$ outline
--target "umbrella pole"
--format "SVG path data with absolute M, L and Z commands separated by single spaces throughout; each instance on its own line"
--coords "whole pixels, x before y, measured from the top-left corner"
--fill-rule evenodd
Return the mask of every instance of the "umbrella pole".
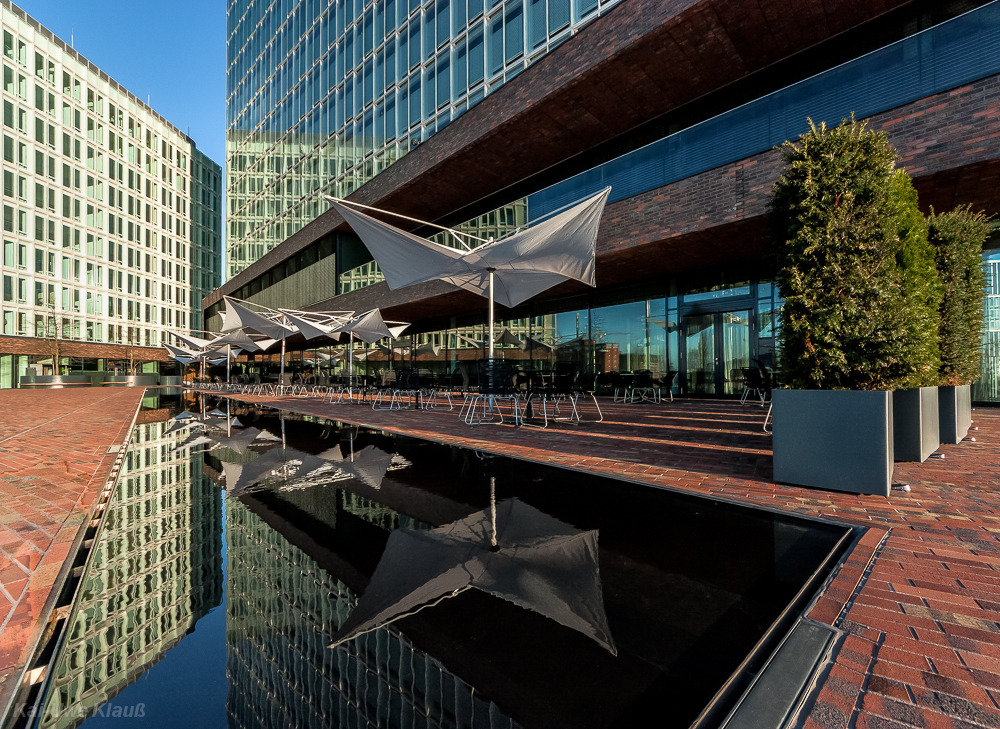
M 229 387 L 231 378 L 230 375 L 231 349 L 231 345 L 227 343 L 227 369 L 226 367 L 227 374 L 226 378 L 227 388 Z
M 494 396 L 493 389 L 496 385 L 494 369 L 494 279 L 495 269 L 488 268 L 488 356 L 486 364 L 487 382 L 489 389 L 487 400 L 488 409 L 489 413 L 499 412 Z M 494 537 L 493 548 L 496 546 Z
M 281 342 L 281 360 L 280 365 L 279 388 L 278 392 L 283 394 L 284 378 L 284 370 L 286 351 L 286 346 L 284 333 L 283 331 Z
M 348 377 L 347 388 L 348 400 L 350 401 L 353 396 L 354 392 L 353 356 L 353 330 L 349 330 L 349 346 L 346 351 L 348 366 Z
M 495 476 L 490 476 L 490 503 L 491 525 L 492 529 L 491 534 L 491 551 L 497 551 L 498 549 L 496 522 L 495 494 Z
M 494 357 L 494 277 L 495 269 L 491 268 L 487 270 L 489 275 L 488 282 L 488 335 L 489 339 L 488 356 L 488 360 L 491 364 Z

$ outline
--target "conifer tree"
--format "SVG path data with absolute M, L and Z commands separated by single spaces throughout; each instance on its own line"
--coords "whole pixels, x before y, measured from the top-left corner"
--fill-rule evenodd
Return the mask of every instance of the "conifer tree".
M 990 233 L 990 221 L 983 213 L 973 213 L 968 205 L 949 212 L 935 215 L 933 209 L 928 220 L 930 240 L 935 250 L 937 270 L 945 292 L 939 308 L 939 336 L 941 352 L 940 374 L 943 385 L 969 385 L 979 378 L 986 279 L 982 258 L 983 245 Z
M 771 207 L 775 228 L 776 281 L 784 298 L 781 333 L 781 367 L 784 385 L 806 389 L 890 389 L 926 383 L 938 365 L 933 332 L 939 293 L 924 224 L 916 205 L 916 194 L 904 173 L 895 171 L 896 155 L 885 134 L 867 130 L 865 123 L 851 119 L 830 130 L 809 120 L 810 131 L 783 147 L 786 170 L 775 186 Z

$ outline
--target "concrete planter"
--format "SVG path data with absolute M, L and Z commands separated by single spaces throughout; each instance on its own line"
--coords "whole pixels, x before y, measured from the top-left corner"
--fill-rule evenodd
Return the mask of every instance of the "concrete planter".
M 103 382 L 104 386 L 116 386 L 139 387 L 157 386 L 159 377 L 153 373 L 148 375 L 114 376 L 106 376 Z
M 782 390 L 773 392 L 773 431 L 774 479 L 779 482 L 853 493 L 888 496 L 891 488 L 893 469 L 893 413 L 891 393 L 886 391 L 808 390 Z
M 183 390 L 184 384 L 182 376 L 160 376 L 160 384 L 161 388 L 159 392 L 162 395 L 179 395 Z
M 92 378 L 87 375 L 52 375 L 48 376 L 34 375 L 21 377 L 19 381 L 19 387 L 24 388 L 38 389 L 47 388 L 56 388 L 92 386 Z
M 893 391 L 893 425 L 894 457 L 895 461 L 922 462 L 937 449 L 941 441 L 940 437 L 938 393 L 938 387 L 924 387 L 899 390 Z
M 942 443 L 959 443 L 967 434 L 972 422 L 971 413 L 971 385 L 963 385 L 961 386 L 942 386 L 938 388 L 939 394 L 940 437 Z

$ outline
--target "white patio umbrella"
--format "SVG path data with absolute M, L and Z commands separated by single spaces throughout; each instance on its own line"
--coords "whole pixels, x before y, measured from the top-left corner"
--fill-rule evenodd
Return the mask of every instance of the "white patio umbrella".
M 280 340 L 281 344 L 281 376 L 283 380 L 287 337 L 297 334 L 309 339 L 325 336 L 336 341 L 340 336 L 336 333 L 344 323 L 350 320 L 353 312 L 347 311 L 329 311 L 313 312 L 290 309 L 273 309 L 224 296 L 226 307 L 223 319 L 225 329 L 254 333 L 273 340 L 266 347 L 263 339 L 254 340 L 261 349 L 267 349 L 270 345 Z
M 205 364 L 209 362 L 213 364 L 228 360 L 228 354 L 223 359 L 212 346 L 219 337 L 204 338 L 171 330 L 166 331 L 184 344 L 184 346 L 171 345 L 164 343 L 163 345 L 171 357 L 182 364 L 189 364 L 196 361 L 201 363 L 203 377 Z
M 376 308 L 352 317 L 335 330 L 336 333 L 347 333 L 349 337 L 349 351 L 353 351 L 353 342 L 355 337 L 369 344 L 374 343 L 384 338 L 395 339 L 408 327 L 410 323 L 384 320 L 379 309 Z M 348 374 L 349 382 L 353 383 L 353 357 L 348 357 Z
M 164 344 L 163 346 L 169 354 L 171 358 L 185 365 L 195 361 L 199 356 L 192 350 L 171 345 Z
M 262 311 L 256 311 L 248 307 L 248 302 L 240 301 L 227 296 L 223 298 L 226 306 L 224 320 L 226 328 L 232 330 L 241 329 L 245 331 L 250 330 L 271 339 L 281 342 L 280 383 L 283 379 L 286 348 L 286 337 L 298 332 L 297 328 L 292 324 L 278 311 L 264 307 L 258 307 Z
M 595 247 L 599 221 L 611 188 L 607 189 L 543 221 L 498 241 L 490 240 L 477 248 L 463 251 L 438 244 L 401 230 L 348 207 L 349 201 L 327 197 L 359 236 L 374 257 L 391 289 L 439 279 L 488 298 L 489 358 L 493 359 L 494 321 L 494 302 L 513 307 L 567 279 L 573 279 L 595 286 Z M 466 234 L 449 231 L 460 239 Z

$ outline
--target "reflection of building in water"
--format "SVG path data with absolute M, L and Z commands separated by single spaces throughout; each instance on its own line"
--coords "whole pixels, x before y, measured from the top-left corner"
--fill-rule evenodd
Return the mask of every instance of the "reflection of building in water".
M 474 695 L 472 687 L 446 670 L 440 663 L 412 647 L 396 630 L 381 628 L 335 649 L 328 648 L 330 637 L 356 604 L 354 593 L 240 501 L 231 500 L 227 508 L 228 599 L 227 630 L 228 717 L 231 727 L 425 726 L 430 727 L 470 726 L 515 727 L 494 705 Z M 412 521 L 335 488 L 323 487 L 280 494 L 285 507 L 295 510 L 294 529 L 311 520 L 308 539 L 316 538 L 316 528 L 350 529 Z
M 195 623 L 222 600 L 221 497 L 219 489 L 201 474 L 201 456 L 184 449 L 174 454 L 169 450 L 189 434 L 187 429 L 163 436 L 164 423 L 138 425 L 104 520 L 64 643 L 57 658 L 41 722 L 42 727 L 70 727 L 78 724 L 154 664 L 192 629 Z

